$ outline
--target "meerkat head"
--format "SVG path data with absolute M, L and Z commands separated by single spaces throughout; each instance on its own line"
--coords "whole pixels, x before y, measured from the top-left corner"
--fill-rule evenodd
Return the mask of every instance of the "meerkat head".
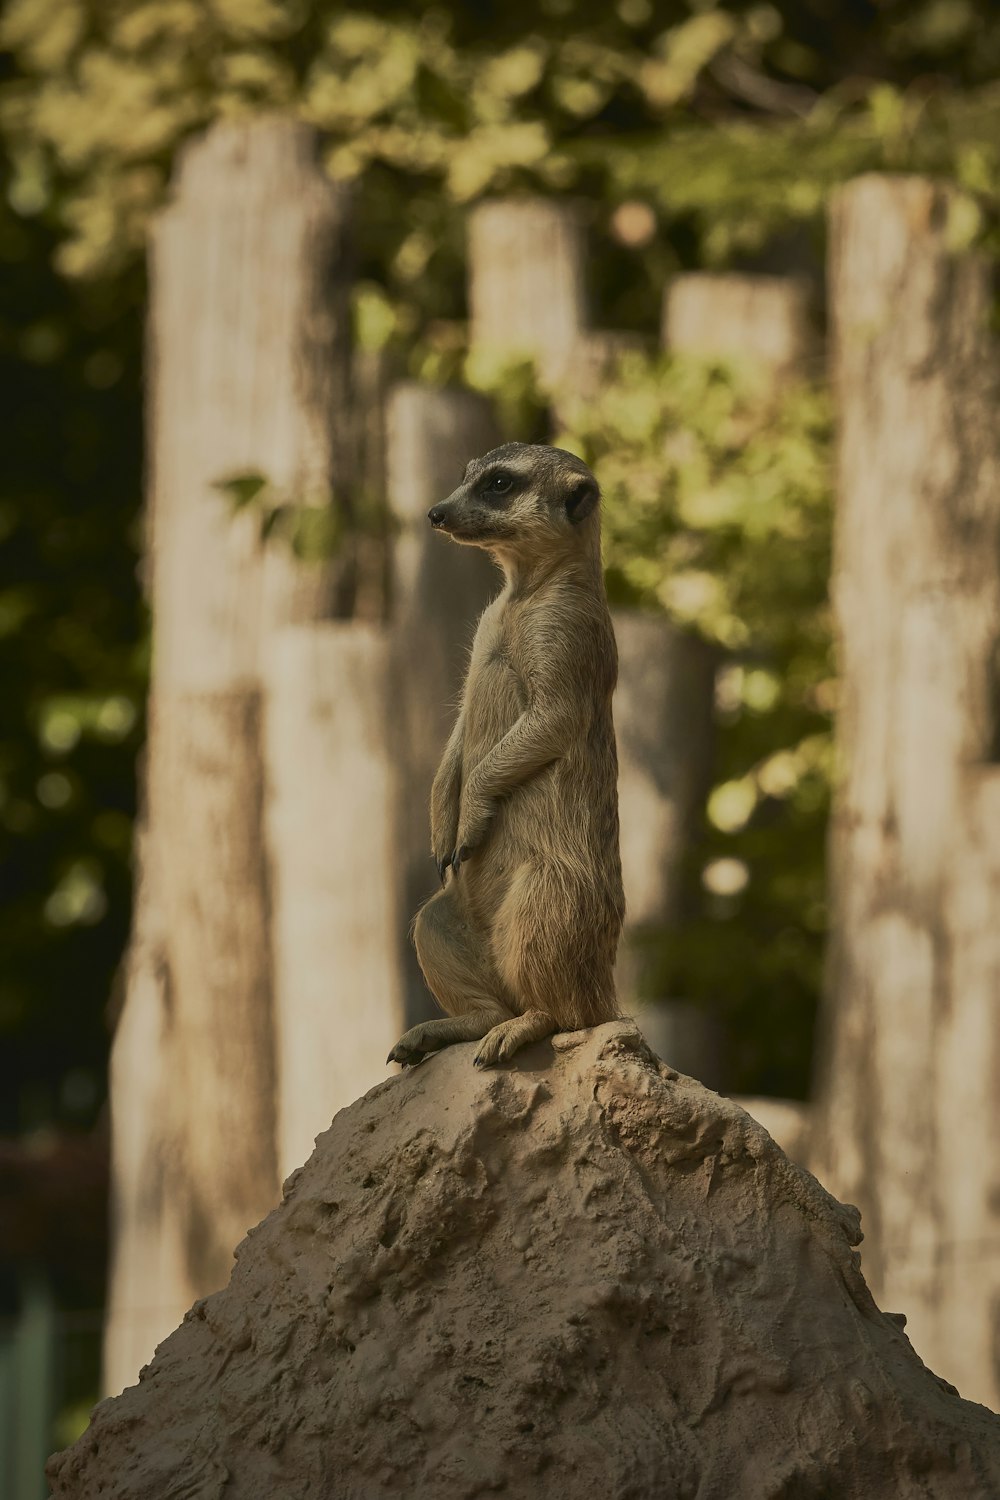
M 514 443 L 505 444 L 470 462 L 459 488 L 427 513 L 431 524 L 459 543 L 486 548 L 501 560 L 507 557 L 540 557 L 550 551 L 590 550 L 599 543 L 599 487 L 586 463 L 567 451 L 544 445 Z

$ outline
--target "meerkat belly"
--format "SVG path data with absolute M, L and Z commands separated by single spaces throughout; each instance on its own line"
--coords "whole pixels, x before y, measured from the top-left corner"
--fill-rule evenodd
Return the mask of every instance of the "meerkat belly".
M 611 862 L 617 867 L 618 833 L 617 800 L 617 766 L 612 732 L 598 721 L 565 754 L 524 783 L 504 803 L 499 813 L 497 849 L 512 867 L 525 862 L 558 863 L 564 880 L 588 888 L 604 887 Z
M 575 757 L 572 753 L 541 770 L 507 799 L 502 809 L 504 843 L 513 862 L 554 860 L 565 868 L 575 867 L 583 872 L 589 863 L 588 850 L 592 842 L 590 826 L 593 810 L 582 791 L 578 771 L 574 766 Z

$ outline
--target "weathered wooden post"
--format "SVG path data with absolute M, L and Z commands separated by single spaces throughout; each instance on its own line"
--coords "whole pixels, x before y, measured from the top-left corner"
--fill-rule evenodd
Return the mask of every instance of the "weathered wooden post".
M 839 427 L 839 484 L 834 592 L 844 699 L 838 729 L 844 777 L 835 802 L 830 865 L 834 939 L 819 1056 L 821 1087 L 813 1163 L 835 1193 L 861 1205 L 865 1224 L 864 1270 L 876 1297 L 907 1315 L 918 1353 L 970 1397 L 995 1405 L 1000 1397 L 995 1351 L 1000 1327 L 1000 1114 L 997 1089 L 1000 1027 L 1000 772 L 997 766 L 996 666 L 1000 629 L 1000 442 L 997 420 L 1000 366 L 989 326 L 992 306 L 989 260 L 961 247 L 961 200 L 949 187 L 913 177 L 866 176 L 843 188 L 833 206 L 830 290 Z
M 350 212 L 344 192 L 327 181 L 315 163 L 312 133 L 287 121 L 219 125 L 186 150 L 178 169 L 174 198 L 154 231 L 150 262 L 148 580 L 155 622 L 141 861 L 126 999 L 112 1058 L 113 1174 L 113 1253 L 104 1384 L 120 1390 L 195 1298 L 225 1282 L 236 1242 L 275 1202 L 280 1184 L 276 1154 L 273 983 L 264 808 L 261 663 L 264 643 L 276 626 L 349 611 L 352 591 L 350 551 L 327 563 L 302 563 L 277 539 L 266 545 L 253 505 L 238 516 L 217 483 L 235 475 L 263 475 L 277 501 L 310 505 L 344 504 L 351 462 L 347 417 L 350 360 L 345 246 Z
M 265 749 L 268 777 L 267 822 L 271 877 L 277 1088 L 277 1155 L 282 1178 L 308 1158 L 316 1138 L 339 1109 L 385 1077 L 385 1056 L 405 1027 L 397 944 L 399 926 L 396 893 L 399 846 L 393 811 L 395 772 L 389 740 L 390 658 L 386 628 L 362 622 L 328 621 L 276 631 L 265 662 L 267 701 Z
M 808 278 L 745 273 L 691 272 L 677 277 L 669 284 L 663 301 L 662 334 L 664 348 L 752 363 L 771 383 L 786 376 L 807 374 L 823 356 L 810 313 L 814 294 Z
M 569 202 L 527 197 L 487 201 L 472 212 L 469 222 L 469 282 L 470 346 L 506 355 L 532 357 L 543 385 L 550 390 L 568 375 L 574 348 L 586 325 L 585 250 L 582 223 L 577 206 Z
M 646 945 L 652 937 L 660 941 L 681 918 L 681 876 L 683 857 L 696 837 L 710 783 L 713 747 L 713 690 L 717 654 L 708 644 L 656 614 L 618 608 L 613 615 L 619 651 L 619 686 L 614 705 L 619 759 L 619 799 L 622 865 L 627 907 L 626 926 L 616 974 L 622 1003 L 637 1009 L 640 1023 L 654 1046 L 670 1063 L 716 1087 L 722 1084 L 722 1066 L 719 1027 L 676 997 L 649 994 Z
M 495 446 L 500 439 L 488 401 L 474 394 L 404 382 L 393 388 L 388 405 L 387 485 L 390 511 L 396 530 L 391 553 L 391 642 L 389 734 L 394 774 L 394 862 L 400 877 L 397 946 L 403 968 L 407 1023 L 438 1014 L 421 976 L 407 933 L 412 916 L 438 885 L 430 854 L 429 803 L 431 785 L 452 726 L 478 615 L 501 585 L 500 574 L 484 553 L 433 534 L 427 519 L 428 509 L 458 486 L 467 461 Z

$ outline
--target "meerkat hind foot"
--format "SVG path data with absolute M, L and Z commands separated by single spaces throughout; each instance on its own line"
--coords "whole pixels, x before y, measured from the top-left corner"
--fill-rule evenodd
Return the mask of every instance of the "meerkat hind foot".
M 523 1014 L 495 1025 L 485 1036 L 475 1055 L 474 1064 L 478 1067 L 488 1067 L 512 1058 L 516 1052 L 533 1042 L 545 1038 L 561 1028 L 548 1013 L 538 1010 L 529 1010 Z

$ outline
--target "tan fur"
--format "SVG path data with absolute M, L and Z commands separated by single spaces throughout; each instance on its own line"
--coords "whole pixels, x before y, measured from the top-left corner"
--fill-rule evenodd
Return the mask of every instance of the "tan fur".
M 598 489 L 589 469 L 573 455 L 545 446 L 507 444 L 470 464 L 462 485 L 429 516 L 456 541 L 487 548 L 504 570 L 505 587 L 479 620 L 459 714 L 433 785 L 431 800 L 432 849 L 445 885 L 416 915 L 413 937 L 426 982 L 448 1018 L 421 1023 L 406 1032 L 389 1056 L 404 1065 L 454 1041 L 482 1039 L 475 1061 L 484 1066 L 508 1058 L 523 1045 L 554 1032 L 598 1024 L 617 1016 L 613 969 L 624 913 L 619 852 L 616 751 L 610 704 L 617 677 L 617 653 L 601 571 Z

